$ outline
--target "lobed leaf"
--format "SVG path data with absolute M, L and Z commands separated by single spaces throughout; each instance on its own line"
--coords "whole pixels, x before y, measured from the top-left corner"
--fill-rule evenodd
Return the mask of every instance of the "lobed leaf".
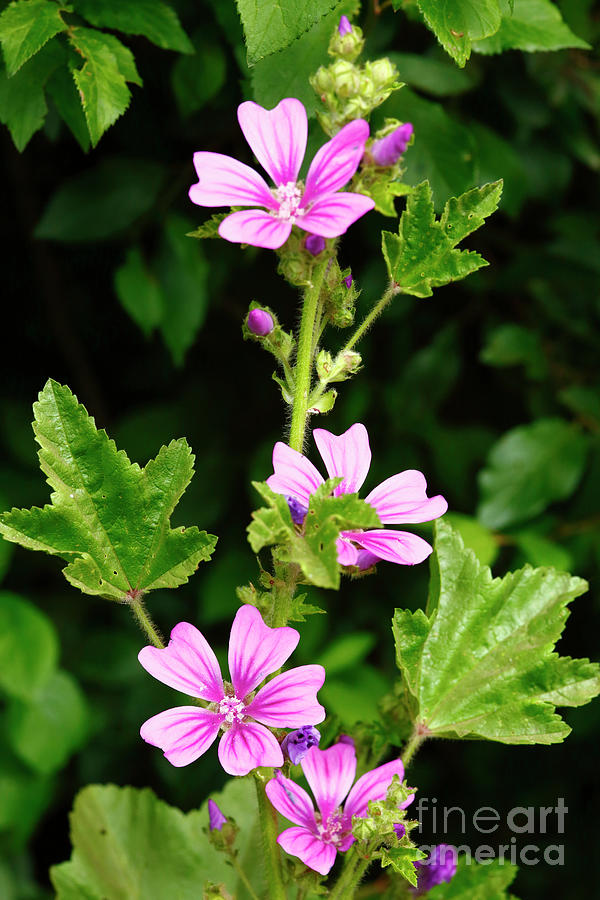
M 7 75 L 11 77 L 54 36 L 60 32 L 67 30 L 67 26 L 60 15 L 65 9 L 51 0 L 17 0 L 8 5 L 0 16 L 0 39 L 5 62 Z

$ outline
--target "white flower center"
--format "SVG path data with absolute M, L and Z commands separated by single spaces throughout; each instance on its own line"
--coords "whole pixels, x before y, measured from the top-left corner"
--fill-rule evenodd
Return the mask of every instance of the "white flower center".
M 324 822 L 319 812 L 315 814 L 318 835 L 323 842 L 337 846 L 348 836 L 349 832 L 348 824 L 339 810 L 329 815 L 329 816 Z
M 295 182 L 288 182 L 273 189 L 273 195 L 279 206 L 278 210 L 273 214 L 278 218 L 284 221 L 294 224 L 296 217 L 304 215 L 306 210 L 299 205 L 302 198 L 303 190 L 301 186 Z
M 225 723 L 231 725 L 235 723 L 240 723 L 243 721 L 245 708 L 245 704 L 234 696 L 229 696 L 220 701 L 218 711 L 220 714 L 225 716 Z

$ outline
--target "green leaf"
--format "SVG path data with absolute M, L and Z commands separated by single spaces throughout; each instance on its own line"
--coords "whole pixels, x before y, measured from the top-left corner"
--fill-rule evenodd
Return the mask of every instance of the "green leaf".
M 563 48 L 573 48 L 592 49 L 588 43 L 575 35 L 565 23 L 557 6 L 550 0 L 514 0 L 514 11 L 511 11 L 507 0 L 501 0 L 502 18 L 499 29 L 493 35 L 474 43 L 473 48 L 477 53 L 494 54 L 510 49 L 517 49 L 528 52 L 559 50 Z
M 420 297 L 432 296 L 432 289 L 460 279 L 488 264 L 480 255 L 472 251 L 454 249 L 459 242 L 482 225 L 485 218 L 496 210 L 502 189 L 502 183 L 498 182 L 474 189 L 457 198 L 451 198 L 446 204 L 440 220 L 435 219 L 431 190 L 427 182 L 422 182 L 408 197 L 406 209 L 401 216 L 398 235 L 387 232 L 382 233 L 383 252 L 391 279 L 397 284 L 400 292 Z
M 533 330 L 514 323 L 506 323 L 494 329 L 487 337 L 486 343 L 480 354 L 480 360 L 488 365 L 500 367 L 523 365 L 528 377 L 536 380 L 543 379 L 547 373 L 547 364 L 539 333 Z
M 126 81 L 142 84 L 131 53 L 115 36 L 82 27 L 73 27 L 69 33 L 69 38 L 75 49 L 85 60 L 81 68 L 73 70 L 73 76 L 81 97 L 92 145 L 96 146 L 102 135 L 120 116 L 128 107 L 131 95 Z
M 498 0 L 417 0 L 417 4 L 429 28 L 433 31 L 441 45 L 462 69 L 470 56 L 473 42 L 496 33 L 501 26 L 501 15 Z M 394 5 L 399 6 L 398 0 L 395 0 Z
M 428 900 L 517 900 L 514 896 L 506 893 L 506 889 L 511 885 L 517 874 L 517 867 L 504 859 L 500 860 L 491 860 L 487 863 L 477 864 L 461 856 L 458 861 L 457 871 L 451 881 L 437 886 L 430 890 L 427 895 Z
M 248 54 L 248 64 L 252 65 L 264 57 L 286 48 L 303 35 L 338 5 L 336 0 L 262 0 L 258 3 L 254 0 L 236 0 L 238 11 L 242 21 Z
M 50 0 L 19 0 L 9 4 L 0 16 L 0 36 L 7 74 L 10 78 L 55 35 L 68 29 L 61 16 L 61 7 Z
M 493 580 L 489 569 L 479 563 L 472 551 L 466 550 L 458 534 L 444 520 L 437 522 L 428 614 L 396 609 L 393 624 L 397 661 L 407 691 L 412 699 L 413 715 L 425 732 L 437 737 L 481 738 L 510 744 L 557 743 L 571 731 L 555 712 L 555 706 L 580 706 L 600 693 L 600 667 L 584 659 L 576 660 L 551 652 L 563 630 L 568 615 L 567 604 L 586 590 L 587 582 L 549 568 L 526 568 Z
M 13 851 L 21 848 L 27 841 L 44 811 L 50 803 L 53 793 L 53 778 L 33 772 L 9 750 L 5 730 L 2 730 L 0 744 L 0 831 L 3 837 L 3 844 Z M 11 900 L 21 899 L 22 894 L 8 895 Z M 6 896 L 2 891 L 2 882 L 0 877 L 0 897 L 7 900 Z
M 15 145 L 19 151 L 23 150 L 35 132 L 43 126 L 47 111 L 44 89 L 46 83 L 51 75 L 64 60 L 64 50 L 57 41 L 50 41 L 44 48 L 25 64 L 21 68 L 11 79 L 4 71 L 0 71 L 0 121 L 8 127 Z
M 35 230 L 35 237 L 69 242 L 96 241 L 117 235 L 151 209 L 164 182 L 165 171 L 159 164 L 145 160 L 120 158 L 116 159 L 106 159 L 79 175 L 65 181 L 51 197 Z
M 438 97 L 454 96 L 462 93 L 473 87 L 474 83 L 472 76 L 461 70 L 447 60 L 419 54 L 392 52 L 387 54 L 388 58 L 397 66 L 400 80 L 413 87 Z
M 147 337 L 152 333 L 163 317 L 163 299 L 158 281 L 147 267 L 139 248 L 132 248 L 128 252 L 125 262 L 115 273 L 115 290 L 120 301 L 124 308 Z
M 76 10 L 93 25 L 117 30 L 127 34 L 142 35 L 161 48 L 173 50 L 183 53 L 193 53 L 194 49 L 190 41 L 182 28 L 176 13 L 170 5 L 159 0 L 128 0 L 124 3 L 120 0 L 72 0 Z
M 73 850 L 71 860 L 51 868 L 51 879 L 59 900 L 128 900 L 135 897 L 156 900 L 200 900 L 203 885 L 207 880 L 224 883 L 233 896 L 241 898 L 247 896 L 229 862 L 210 845 L 206 833 L 208 822 L 207 804 L 186 814 L 158 799 L 150 789 L 121 788 L 114 785 L 90 785 L 78 793 L 70 819 Z M 254 865 L 259 848 L 252 846 L 256 803 L 254 785 L 249 778 L 238 778 L 230 781 L 223 792 L 211 795 L 226 815 L 236 819 L 243 828 L 237 841 L 240 862 L 252 880 L 255 890 L 264 893 L 260 868 Z
M 381 527 L 381 523 L 374 509 L 354 494 L 343 494 L 338 497 L 329 496 L 338 479 L 330 479 L 320 486 L 310 499 L 308 511 L 302 530 L 297 530 L 293 525 L 288 505 L 284 496 L 273 492 L 265 483 L 253 482 L 254 487 L 269 505 L 252 513 L 252 521 L 248 528 L 248 540 L 253 551 L 257 553 L 266 546 L 281 545 L 277 551 L 279 559 L 299 564 L 306 579 L 315 586 L 338 589 L 340 582 L 340 568 L 337 561 L 336 541 L 341 531 Z
M 223 49 L 213 35 L 207 35 L 205 31 L 199 31 L 194 36 L 193 55 L 177 59 L 171 73 L 171 81 L 177 104 L 182 115 L 187 116 L 202 108 L 206 103 L 219 94 L 226 80 L 227 64 Z
M 474 551 L 480 563 L 487 566 L 491 566 L 498 556 L 500 547 L 491 531 L 473 517 L 458 513 L 447 513 L 445 519 L 460 535 L 466 547 Z
M 61 67 L 54 72 L 47 85 L 47 90 L 53 101 L 58 112 L 73 134 L 85 153 L 89 150 L 91 141 L 80 97 L 71 73 L 67 67 Z
M 8 539 L 27 547 L 60 556 L 70 564 L 62 571 L 69 582 L 84 592 L 123 602 L 131 592 L 175 587 L 186 582 L 201 561 L 209 559 L 217 539 L 193 527 L 170 529 L 170 516 L 192 477 L 194 458 L 185 439 L 173 441 L 142 469 L 129 461 L 124 451 L 119 451 L 103 430 L 97 430 L 93 419 L 68 388 L 50 379 L 34 405 L 34 433 L 41 448 L 38 453 L 41 467 L 54 491 L 50 504 L 41 509 L 14 510 L 0 515 L 0 532 Z
M 425 854 L 411 842 L 406 845 L 381 849 L 380 858 L 382 868 L 391 867 L 392 871 L 399 875 L 415 887 L 417 884 L 417 873 L 414 864 L 415 861 L 425 858 Z
M 570 569 L 573 564 L 573 557 L 565 548 L 546 537 L 532 530 L 522 530 L 511 534 L 511 537 L 527 562 L 534 566 L 549 566 L 566 571 Z
M 218 230 L 219 226 L 224 219 L 231 214 L 229 210 L 228 212 L 214 214 L 207 220 L 192 231 L 187 234 L 188 237 L 192 237 L 198 239 L 221 239 Z
M 558 419 L 539 419 L 531 424 L 517 427 L 504 434 L 491 450 L 485 467 L 478 476 L 481 499 L 478 509 L 478 517 L 488 528 L 499 529 L 528 520 L 542 512 L 553 502 L 567 498 L 574 492 L 582 476 L 587 458 L 589 440 L 577 427 Z
M 370 631 L 355 631 L 337 638 L 321 653 L 316 661 L 325 668 L 329 676 L 352 667 L 362 662 L 373 648 L 377 637 Z
M 0 596 L 0 688 L 12 696 L 20 698 L 30 699 L 36 696 L 45 684 L 56 665 L 58 654 L 58 641 L 53 624 L 44 613 L 27 600 L 9 592 L 1 591 Z
M 81 746 L 88 734 L 89 718 L 85 697 L 75 680 L 67 672 L 57 671 L 52 674 L 34 700 L 29 702 L 15 700 L 10 703 L 7 715 L 7 734 L 11 747 L 18 756 L 39 773 L 48 774 L 61 768 L 72 754 Z

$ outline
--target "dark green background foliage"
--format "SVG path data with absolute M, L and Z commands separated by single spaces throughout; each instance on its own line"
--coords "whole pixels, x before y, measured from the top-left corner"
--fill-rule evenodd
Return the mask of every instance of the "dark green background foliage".
M 145 5 L 77 2 L 65 18 L 69 26 L 28 61 L 7 53 L 8 68 L 40 85 L 31 106 L 0 73 L 0 120 L 9 123 L 19 154 L 6 128 L 0 135 L 4 179 L 3 290 L 5 301 L 0 481 L 2 509 L 44 504 L 49 493 L 39 473 L 31 429 L 31 405 L 49 376 L 69 386 L 132 461 L 145 465 L 162 444 L 185 435 L 196 456 L 196 475 L 173 515 L 172 525 L 195 524 L 220 537 L 214 558 L 180 589 L 151 594 L 149 608 L 165 633 L 180 619 L 194 622 L 224 651 L 238 586 L 256 576 L 244 529 L 258 501 L 249 484 L 270 474 L 270 450 L 286 419 L 267 357 L 240 335 L 249 301 L 269 304 L 288 328 L 296 322 L 296 294 L 276 277 L 274 253 L 184 236 L 209 216 L 187 201 L 194 149 L 210 149 L 252 161 L 234 117 L 238 101 L 253 98 L 268 105 L 294 93 L 315 109 L 307 78 L 323 62 L 332 25 L 353 3 L 339 3 L 325 20 L 307 13 L 305 36 L 266 55 L 258 34 L 250 43 L 249 69 L 235 5 L 223 0 L 170 0 L 155 23 L 137 29 L 106 10 Z M 579 42 L 559 32 L 544 45 L 558 52 L 496 52 L 513 39 L 507 4 L 481 3 L 504 11 L 503 25 L 493 38 L 474 35 L 471 58 L 465 43 L 447 48 L 464 67 L 457 68 L 419 17 L 435 4 L 396 1 L 379 15 L 365 2 L 367 57 L 390 53 L 406 85 L 375 114 L 414 122 L 416 139 L 406 156 L 408 184 L 430 179 L 438 211 L 449 197 L 502 177 L 506 183 L 500 209 L 469 242 L 491 265 L 430 298 L 399 297 L 361 346 L 366 368 L 354 383 L 341 385 L 335 411 L 318 423 L 339 433 L 357 420 L 368 426 L 374 457 L 369 487 L 405 467 L 425 471 L 432 493 L 443 492 L 465 541 L 499 575 L 524 563 L 554 565 L 590 580 L 591 591 L 576 602 L 560 651 L 563 655 L 596 656 L 600 557 L 599 230 L 600 59 L 582 43 L 595 43 L 600 25 L 591 0 L 562 0 L 557 5 Z M 143 640 L 124 607 L 78 593 L 64 581 L 57 559 L 0 544 L 0 897 L 21 900 L 50 896 L 47 867 L 70 857 L 67 815 L 77 790 L 91 782 L 153 787 L 160 797 L 189 811 L 224 780 L 214 752 L 186 770 L 175 769 L 137 736 L 143 719 L 175 702 L 171 691 L 148 678 L 135 659 Z M 418 755 L 410 779 L 424 795 L 473 814 L 479 807 L 552 806 L 563 796 L 568 809 L 565 835 L 524 836 L 520 844 L 566 842 L 565 868 L 523 867 L 514 886 L 518 896 L 586 898 L 593 894 L 599 704 L 563 714 L 573 732 L 565 743 L 550 747 L 509 747 L 483 742 L 432 741 Z M 396 677 L 390 622 L 393 608 L 425 606 L 428 566 L 411 569 L 382 564 L 376 577 L 343 582 L 341 593 L 309 589 L 307 600 L 328 611 L 297 625 L 303 636 L 294 659 L 328 666 L 323 700 L 345 731 L 377 716 L 376 703 Z M 341 260 L 362 287 L 359 309 L 366 310 L 386 286 L 379 232 L 394 229 L 392 220 L 370 213 L 344 237 Z M 71 43 L 83 36 L 106 44 L 99 54 L 121 70 L 104 123 L 88 110 L 87 124 L 69 70 L 82 64 Z M 448 832 L 447 842 L 477 843 L 477 835 Z M 422 835 L 427 844 L 445 838 L 440 831 Z M 489 843 L 507 843 L 511 833 L 498 832 Z M 315 145 L 325 140 L 313 121 Z

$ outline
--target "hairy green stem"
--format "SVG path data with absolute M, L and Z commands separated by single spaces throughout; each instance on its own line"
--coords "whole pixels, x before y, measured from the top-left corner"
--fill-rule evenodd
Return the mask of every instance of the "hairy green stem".
M 160 649 L 164 648 L 165 644 L 158 630 L 155 626 L 144 605 L 141 596 L 130 596 L 127 601 L 138 623 L 149 639 L 154 646 Z
M 308 413 L 314 348 L 314 337 L 317 313 L 324 278 L 329 262 L 329 257 L 316 265 L 312 273 L 312 279 L 306 291 L 303 304 L 295 369 L 295 389 L 288 445 L 301 453 L 303 447 Z
M 256 772 L 255 777 L 257 795 L 259 818 L 263 847 L 263 856 L 266 868 L 266 881 L 268 888 L 270 900 L 286 900 L 286 893 L 282 876 L 279 846 L 276 841 L 277 837 L 277 824 L 276 813 L 266 796 L 264 783 L 261 777 Z
M 243 883 L 252 900 L 260 900 L 260 899 L 254 890 L 248 878 L 238 860 L 234 854 L 231 854 L 229 858 L 240 879 Z
M 353 348 L 371 326 L 376 319 L 390 302 L 397 292 L 396 286 L 392 283 L 380 299 L 366 316 L 354 333 L 341 352 L 347 351 Z
M 408 767 L 413 757 L 427 737 L 415 730 L 407 742 L 404 749 L 401 753 L 401 758 L 405 767 Z
M 371 859 L 363 859 L 354 851 L 353 857 L 347 866 L 346 865 L 342 871 L 338 880 L 330 892 L 328 900 L 348 900 L 354 896 L 357 888 L 371 862 Z

